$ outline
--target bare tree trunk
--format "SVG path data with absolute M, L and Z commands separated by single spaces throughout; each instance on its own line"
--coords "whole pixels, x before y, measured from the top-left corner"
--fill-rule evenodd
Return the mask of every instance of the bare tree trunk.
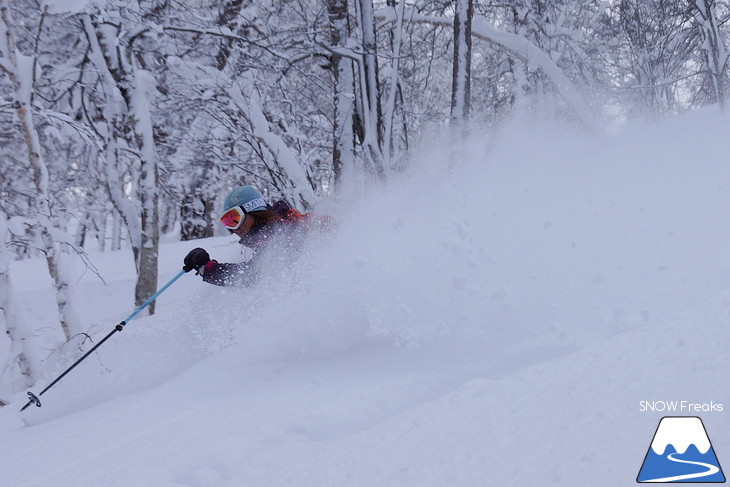
M 715 0 L 691 0 L 690 3 L 694 10 L 694 16 L 696 21 L 699 25 L 700 34 L 703 42 L 702 47 L 705 53 L 705 59 L 707 64 L 707 68 L 710 74 L 717 102 L 723 112 L 726 106 L 726 96 L 725 73 L 728 57 L 723 40 L 720 34 L 718 20 L 715 14 Z
M 11 343 L 10 351 L 3 367 L 2 372 L 7 371 L 12 376 L 11 393 L 15 392 L 16 390 L 32 386 L 36 379 L 36 372 L 40 364 L 39 360 L 34 360 L 37 348 L 33 346 L 32 333 L 24 319 L 12 286 L 9 266 L 12 256 L 7 247 L 8 235 L 6 220 L 6 216 L 0 209 L 0 326 L 0 330 L 4 329 Z
M 471 63 L 472 51 L 471 27 L 473 15 L 473 0 L 456 0 L 454 23 L 454 53 L 452 83 L 451 122 L 458 125 L 468 122 L 470 107 Z
M 392 58 L 384 118 L 384 141 L 383 145 L 384 165 L 387 169 L 393 169 L 393 164 L 392 159 L 394 154 L 393 131 L 393 127 L 395 116 L 397 95 L 400 93 L 400 60 L 403 32 L 403 22 L 405 14 L 405 0 L 401 0 L 400 7 L 396 14 L 396 21 L 391 35 L 392 53 Z M 395 3 L 392 6 L 395 12 Z M 389 5 L 393 1 L 389 0 Z
M 140 256 L 138 268 L 138 277 L 135 289 L 135 305 L 139 306 L 157 291 L 158 277 L 159 249 L 159 206 L 158 197 L 159 183 L 158 166 L 153 133 L 151 110 L 140 73 L 133 65 L 133 61 L 130 57 L 129 64 L 133 73 L 133 89 L 128 91 L 129 95 L 128 105 L 132 116 L 131 123 L 139 151 L 140 161 L 139 196 L 141 208 L 141 241 Z M 155 308 L 155 301 L 148 306 L 149 314 L 154 314 Z
M 92 14 L 84 16 L 85 31 L 91 47 L 91 59 L 101 76 L 107 99 L 105 111 L 108 127 L 105 145 L 107 161 L 107 180 L 111 199 L 125 222 L 129 232 L 137 271 L 137 281 L 135 289 L 135 304 L 139 306 L 156 291 L 158 268 L 159 234 L 158 171 L 150 108 L 141 71 L 135 64 L 129 39 L 122 38 L 126 34 L 120 14 L 115 20 L 120 23 L 116 26 L 109 20 L 106 12 L 96 11 Z M 126 141 L 126 146 L 134 148 L 139 165 L 133 172 L 133 179 L 136 184 L 136 201 L 130 201 L 122 192 L 119 165 L 119 140 Z M 150 315 L 154 313 L 154 302 L 147 309 Z
M 357 17 L 361 35 L 363 52 L 359 64 L 359 80 L 360 96 L 357 104 L 360 126 L 360 139 L 367 167 L 370 172 L 377 180 L 385 180 L 385 170 L 383 164 L 383 135 L 384 131 L 382 111 L 380 100 L 380 85 L 377 55 L 377 47 L 373 5 L 372 0 L 355 0 Z
M 141 160 L 141 174 L 140 201 L 142 210 L 141 215 L 141 245 L 138 269 L 138 277 L 135 289 L 135 305 L 139 306 L 156 292 L 158 280 L 159 252 L 159 206 L 157 198 L 158 184 L 158 171 L 156 158 L 154 154 L 154 146 L 151 129 L 144 134 L 146 139 L 141 148 L 144 154 Z M 148 307 L 150 314 L 154 314 L 155 308 L 154 300 Z
M 514 87 L 512 93 L 512 104 L 518 116 L 522 116 L 529 111 L 531 102 L 530 97 L 531 89 L 530 85 L 528 60 L 516 57 L 511 57 L 509 61 L 514 82 Z M 526 39 L 529 37 L 526 17 L 529 13 L 515 5 L 512 8 L 512 20 L 514 24 L 515 34 L 522 38 Z
M 341 187 L 343 171 L 347 168 L 352 168 L 354 164 L 354 134 L 353 129 L 354 99 L 355 95 L 354 90 L 353 67 L 351 58 L 338 54 L 337 50 L 345 47 L 350 36 L 350 29 L 348 19 L 348 5 L 347 0 L 329 0 L 327 4 L 330 27 L 330 42 L 333 49 L 331 60 L 331 68 L 333 72 L 334 82 L 333 150 L 333 162 L 334 182 L 336 189 Z
M 112 212 L 111 232 L 110 237 L 110 246 L 112 251 L 116 251 L 121 249 L 122 233 L 122 219 L 120 214 L 115 208 Z

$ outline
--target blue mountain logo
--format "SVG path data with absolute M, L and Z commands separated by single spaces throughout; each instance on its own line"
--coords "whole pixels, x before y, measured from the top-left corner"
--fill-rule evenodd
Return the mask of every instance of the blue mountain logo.
M 671 482 L 696 483 L 722 483 L 726 480 L 703 424 L 699 417 L 664 417 L 660 421 L 637 478 L 638 483 L 667 483 Z

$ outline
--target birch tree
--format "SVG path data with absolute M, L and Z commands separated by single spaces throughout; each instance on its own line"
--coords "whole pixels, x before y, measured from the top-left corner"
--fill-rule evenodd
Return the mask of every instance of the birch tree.
M 10 247 L 10 236 L 6 214 L 0 208 L 0 330 L 4 330 L 10 341 L 10 348 L 9 353 L 2 366 L 0 374 L 3 378 L 0 382 L 0 389 L 7 389 L 12 393 L 31 386 L 35 383 L 40 365 L 39 348 L 33 339 L 33 332 L 23 315 L 12 284 L 10 262 L 14 259 Z
M 52 197 L 49 187 L 49 172 L 43 156 L 43 151 L 36 125 L 34 99 L 37 66 L 36 51 L 30 55 L 22 54 L 17 46 L 17 36 L 14 30 L 16 25 L 11 9 L 6 0 L 0 0 L 0 68 L 8 77 L 12 86 L 12 99 L 25 148 L 28 168 L 32 175 L 32 187 L 28 189 L 28 194 L 32 194 L 32 202 L 25 217 L 25 224 L 28 230 L 35 238 L 35 243 L 44 255 L 49 273 L 54 283 L 56 302 L 61 327 L 67 341 L 80 334 L 83 330 L 74 302 L 73 283 L 74 279 L 72 266 L 69 260 L 68 250 L 73 248 L 72 238 L 62 230 L 52 204 Z
M 383 140 L 384 128 L 380 92 L 380 82 L 374 12 L 372 0 L 354 0 L 358 30 L 360 36 L 361 50 L 358 65 L 359 94 L 356 106 L 357 111 L 356 132 L 363 148 L 363 156 L 368 170 L 374 178 L 381 180 L 385 179 L 385 169 L 383 163 Z
M 347 0 L 328 0 L 327 4 L 330 33 L 329 38 L 331 47 L 330 68 L 333 74 L 333 107 L 332 138 L 332 168 L 334 175 L 334 181 L 337 188 L 341 187 L 343 171 L 354 166 L 354 137 L 353 128 L 354 100 L 355 96 L 354 91 L 353 65 L 350 56 L 343 54 L 351 42 Z
M 407 150 L 407 142 L 408 130 L 404 123 L 401 134 L 404 144 L 397 144 L 396 116 L 399 106 L 401 115 L 405 118 L 403 108 L 403 90 L 401 80 L 401 61 L 404 39 L 404 33 L 406 5 L 405 0 L 398 3 L 394 0 L 389 0 L 387 4 L 395 10 L 395 21 L 391 23 L 390 35 L 391 59 L 387 77 L 385 81 L 385 107 L 383 116 L 384 130 L 384 141 L 383 146 L 384 166 L 390 170 L 397 169 L 401 164 L 397 161 L 404 158 L 404 154 L 398 154 L 397 151 Z
M 159 236 L 158 168 L 149 98 L 151 75 L 139 67 L 134 52 L 134 45 L 147 29 L 131 27 L 131 19 L 124 18 L 132 9 L 112 1 L 108 8 L 92 7 L 82 20 L 84 29 L 90 48 L 90 60 L 98 72 L 105 97 L 104 114 L 105 125 L 101 130 L 105 134 L 104 145 L 107 188 L 112 202 L 124 221 L 129 233 L 137 274 L 135 290 L 135 304 L 140 305 L 155 292 L 157 285 Z M 125 172 L 130 175 L 129 180 L 135 187 L 130 200 L 122 189 Z M 154 313 L 154 302 L 148 308 L 150 314 Z
M 454 54 L 452 84 L 451 115 L 452 123 L 458 125 L 468 121 L 470 108 L 472 41 L 471 35 L 473 12 L 473 0 L 456 0 L 454 20 Z
M 718 2 L 714 0 L 690 0 L 690 4 L 693 10 L 693 15 L 698 27 L 702 50 L 704 54 L 704 59 L 711 82 L 715 100 L 724 112 L 727 100 L 726 87 L 726 79 L 728 55 L 723 38 L 720 31 L 720 26 L 726 22 L 730 17 L 727 13 L 727 6 L 725 6 L 726 14 L 723 19 L 718 19 L 717 12 L 720 7 Z

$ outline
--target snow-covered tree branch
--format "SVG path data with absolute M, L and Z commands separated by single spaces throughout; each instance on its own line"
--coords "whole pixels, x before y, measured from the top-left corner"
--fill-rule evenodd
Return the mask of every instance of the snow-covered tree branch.
M 0 66 L 9 79 L 12 86 L 11 95 L 25 148 L 26 164 L 32 175 L 32 186 L 25 190 L 33 196 L 24 216 L 29 233 L 34 236 L 35 244 L 45 256 L 49 273 L 55 285 L 56 291 L 56 302 L 59 314 L 60 324 L 67 342 L 82 332 L 82 325 L 75 307 L 73 287 L 73 272 L 68 262 L 71 238 L 61 229 L 49 186 L 49 172 L 44 158 L 37 126 L 33 101 L 35 86 L 34 74 L 38 60 L 34 57 L 25 55 L 18 50 L 13 14 L 6 0 L 1 0 L 0 7 Z

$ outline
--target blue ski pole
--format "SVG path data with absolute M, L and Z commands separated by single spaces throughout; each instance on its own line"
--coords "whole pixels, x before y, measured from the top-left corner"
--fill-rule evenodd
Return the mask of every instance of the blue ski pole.
M 22 412 L 32 404 L 41 407 L 41 403 L 39 397 L 41 396 L 58 382 L 106 341 L 114 334 L 123 330 L 124 326 L 146 307 L 156 299 L 161 294 L 186 272 L 185 269 L 181 271 L 136 309 L 126 318 L 116 325 L 114 329 L 59 376 L 37 395 L 28 390 L 29 401 L 19 410 Z

